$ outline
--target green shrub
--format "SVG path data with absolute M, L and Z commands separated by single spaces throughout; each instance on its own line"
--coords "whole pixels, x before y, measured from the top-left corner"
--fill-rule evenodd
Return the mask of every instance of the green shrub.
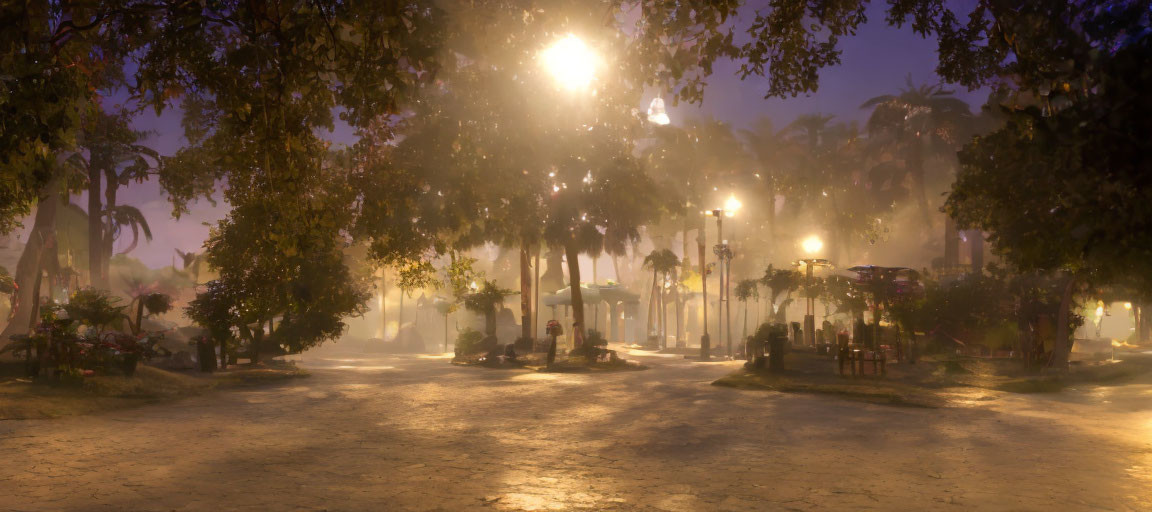
M 608 342 L 602 333 L 594 329 L 589 329 L 587 333 L 587 337 L 586 341 L 589 345 L 594 346 L 607 346 Z
M 485 336 L 482 332 L 467 327 L 459 332 L 455 345 L 455 351 L 457 355 L 469 355 L 479 353 L 487 352 L 490 347 L 484 347 L 483 343 Z
M 124 312 L 125 306 L 119 304 L 120 299 L 109 295 L 106 291 L 90 288 L 86 288 L 76 291 L 70 298 L 69 303 L 63 306 L 69 317 L 76 322 L 94 329 L 98 331 L 102 331 L 126 318 Z

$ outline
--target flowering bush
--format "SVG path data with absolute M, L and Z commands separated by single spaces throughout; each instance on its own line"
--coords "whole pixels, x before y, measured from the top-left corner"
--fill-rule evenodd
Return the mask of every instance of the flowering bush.
M 132 375 L 139 361 L 148 360 L 156 354 L 155 348 L 162 335 L 150 334 L 140 337 L 116 331 L 100 332 L 91 329 L 78 333 L 78 323 L 60 306 L 46 306 L 33 334 L 26 339 L 16 340 L 21 346 L 13 350 L 35 349 L 40 366 L 53 369 L 59 378 L 79 380 L 88 375 L 111 374 Z M 33 371 L 34 376 L 40 372 L 38 368 Z

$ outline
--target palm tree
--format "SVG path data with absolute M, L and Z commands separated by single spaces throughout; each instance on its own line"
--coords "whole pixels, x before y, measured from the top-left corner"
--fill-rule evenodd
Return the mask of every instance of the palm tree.
M 776 235 L 776 197 L 783 189 L 785 176 L 781 170 L 789 159 L 789 149 L 786 139 L 786 130 L 776 131 L 770 118 L 764 117 L 755 123 L 752 130 L 743 130 L 742 133 L 756 160 L 760 178 L 759 183 L 763 184 L 764 189 L 763 194 L 766 200 L 765 209 L 767 219 L 769 240 L 775 243 Z
M 804 143 L 810 150 L 814 150 L 822 144 L 829 123 L 835 116 L 816 113 L 802 115 L 798 117 L 783 130 L 783 132 L 801 136 Z
M 502 306 L 506 297 L 517 293 L 512 290 L 500 288 L 495 281 L 485 280 L 478 290 L 465 296 L 463 302 L 465 309 L 485 316 L 485 337 L 496 337 L 496 318 L 498 309 Z
M 748 330 L 747 328 L 748 314 L 748 300 L 753 299 L 758 300 L 759 296 L 758 287 L 758 281 L 754 279 L 744 279 L 739 282 L 734 292 L 736 297 L 744 306 L 744 314 L 743 333 L 741 339 L 746 339 Z
M 145 217 L 138 208 L 126 205 L 117 205 L 106 209 L 105 214 L 108 219 L 109 230 L 105 232 L 106 255 L 110 257 L 112 245 L 121 235 L 125 229 L 130 229 L 132 233 L 132 242 L 119 254 L 127 254 L 136 248 L 142 233 L 146 241 L 152 241 L 152 233 Z
M 870 138 L 879 148 L 896 151 L 902 155 L 920 211 L 927 226 L 931 225 L 930 217 L 931 211 L 927 197 L 925 173 L 925 161 L 932 156 L 953 153 L 962 142 L 971 113 L 968 104 L 953 96 L 953 91 L 946 89 L 941 85 L 914 85 L 909 74 L 906 88 L 895 95 L 882 95 L 869 99 L 861 105 L 861 109 L 873 109 L 867 125 Z
M 669 222 L 647 228 L 665 231 L 671 239 L 673 231 L 680 231 L 681 255 L 687 258 L 692 252 L 689 231 L 704 229 L 703 219 L 699 214 L 700 208 L 711 209 L 707 205 L 712 189 L 705 184 L 730 181 L 733 170 L 747 167 L 748 158 L 738 135 L 729 124 L 709 119 L 688 121 L 683 128 L 669 125 L 654 129 L 655 143 L 646 149 L 643 156 L 659 185 L 665 208 L 670 215 Z M 681 300 L 678 288 L 672 288 L 676 317 L 676 337 L 678 346 L 683 342 L 685 300 Z
M 675 269 L 680 265 L 680 261 L 674 252 L 668 249 L 653 250 L 644 260 L 643 268 L 653 270 L 653 284 L 650 299 L 648 329 L 650 334 L 657 330 L 653 328 L 653 321 L 658 315 L 659 319 L 659 329 L 656 333 L 661 339 L 659 343 L 661 348 L 665 348 L 667 331 L 666 326 L 666 317 L 663 288 L 661 284 L 667 282 L 675 273 Z M 658 308 L 655 315 L 654 308 Z
M 161 163 L 160 154 L 140 143 L 149 133 L 132 129 L 129 111 L 109 113 L 94 108 L 83 124 L 80 143 L 81 152 L 77 152 L 68 157 L 67 164 L 87 176 L 88 186 L 89 267 L 93 286 L 108 288 L 108 263 L 112 255 L 113 243 L 120 230 L 126 226 L 131 226 L 135 234 L 139 231 L 143 217 L 137 209 L 135 215 L 118 210 L 116 202 L 118 189 L 133 181 L 140 182 L 157 171 Z M 142 223 L 146 234 L 150 238 L 146 223 Z M 135 248 L 136 236 L 129 250 Z M 107 182 L 102 191 L 102 180 Z
M 458 303 L 455 301 L 440 297 L 434 298 L 433 305 L 437 311 L 444 316 L 444 353 L 448 352 L 449 335 L 448 324 L 449 316 L 458 309 Z
M 790 294 L 799 288 L 803 279 L 802 275 L 799 271 L 792 269 L 775 269 L 772 264 L 765 271 L 765 275 L 760 279 L 760 283 L 766 286 L 770 291 L 769 299 L 779 323 L 787 323 L 783 312 L 791 302 Z M 776 300 L 783 293 L 786 299 L 777 305 Z
M 148 316 L 161 315 L 172 309 L 173 303 L 171 295 L 162 292 L 160 282 L 147 283 L 136 276 L 124 278 L 127 294 L 131 299 L 127 307 L 128 311 L 134 311 L 133 316 L 128 317 L 129 328 L 133 335 L 139 335 L 142 331 L 142 320 Z

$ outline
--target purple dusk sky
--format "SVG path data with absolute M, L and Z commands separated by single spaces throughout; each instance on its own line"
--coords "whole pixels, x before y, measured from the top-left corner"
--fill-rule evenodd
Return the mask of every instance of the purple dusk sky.
M 785 99 L 763 99 L 767 86 L 764 80 L 750 79 L 742 82 L 737 76 L 738 64 L 730 61 L 718 63 L 707 87 L 702 105 L 682 105 L 668 109 L 674 124 L 693 117 L 709 117 L 728 122 L 739 128 L 746 127 L 762 116 L 769 116 L 776 126 L 782 127 L 799 115 L 814 113 L 833 114 L 841 121 L 864 121 L 868 114 L 858 106 L 872 96 L 898 92 L 909 75 L 915 83 L 937 83 L 939 79 L 934 71 L 937 63 L 935 39 L 923 39 L 909 30 L 889 27 L 884 21 L 883 2 L 870 7 L 869 21 L 856 36 L 844 41 L 841 65 L 823 71 L 819 92 L 812 95 Z M 227 205 L 220 201 L 215 207 L 204 200 L 192 205 L 190 214 L 177 221 L 171 217 L 171 207 L 155 182 L 130 186 L 121 196 L 123 202 L 138 206 L 151 221 L 155 237 L 151 243 L 141 245 L 133 254 L 152 268 L 172 264 L 175 249 L 199 251 L 208 231 L 208 225 L 220 219 L 229 211 Z M 148 143 L 163 154 L 171 154 L 184 144 L 177 110 L 171 109 L 158 116 L 151 111 L 143 112 L 135 123 L 137 128 L 154 132 Z M 982 104 L 987 92 L 956 89 L 956 94 L 975 108 Z M 329 136 L 335 143 L 353 142 L 351 129 L 341 125 Z M 85 204 L 84 197 L 74 199 L 79 204 Z

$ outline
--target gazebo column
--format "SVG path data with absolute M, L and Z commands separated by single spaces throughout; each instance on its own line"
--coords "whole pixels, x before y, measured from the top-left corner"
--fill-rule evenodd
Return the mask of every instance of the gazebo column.
M 614 301 L 609 303 L 609 312 L 610 318 L 609 323 L 610 333 L 609 340 L 617 342 L 621 341 L 619 334 L 619 303 Z

